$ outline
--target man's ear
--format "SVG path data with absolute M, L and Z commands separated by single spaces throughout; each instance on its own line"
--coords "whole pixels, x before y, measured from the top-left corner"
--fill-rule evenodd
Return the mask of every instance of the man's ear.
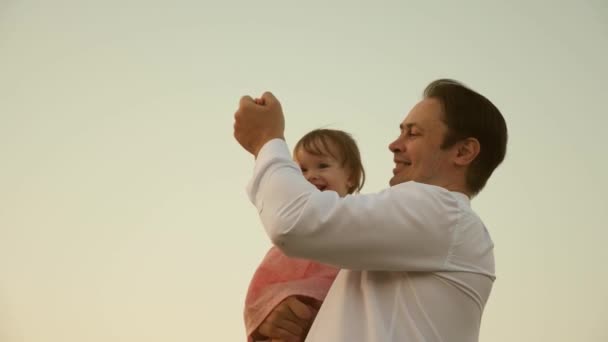
M 454 161 L 456 165 L 462 166 L 466 166 L 472 163 L 479 154 L 481 147 L 479 141 L 475 138 L 470 137 L 463 140 L 457 143 L 456 146 L 457 147 L 456 154 Z

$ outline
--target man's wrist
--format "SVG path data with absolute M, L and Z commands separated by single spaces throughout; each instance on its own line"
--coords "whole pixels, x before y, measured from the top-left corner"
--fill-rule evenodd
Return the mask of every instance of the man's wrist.
M 258 341 L 267 340 L 268 338 L 268 337 L 261 334 L 260 334 L 258 330 L 256 329 L 253 333 L 252 331 L 251 337 L 254 341 Z
M 259 153 L 266 144 L 270 141 L 274 139 L 280 139 L 285 141 L 285 139 L 283 135 L 277 136 L 279 135 L 275 136 L 271 136 L 261 140 L 262 142 L 254 149 L 253 154 L 255 159 L 257 159 Z

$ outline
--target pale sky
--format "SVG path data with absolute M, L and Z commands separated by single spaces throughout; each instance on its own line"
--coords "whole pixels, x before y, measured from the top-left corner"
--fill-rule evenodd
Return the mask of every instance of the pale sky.
M 398 126 L 429 81 L 442 77 L 456 78 L 490 98 L 503 111 L 510 133 L 508 155 L 483 192 L 471 203 L 488 227 L 495 243 L 497 279 L 482 321 L 481 341 L 507 342 L 520 341 L 608 341 L 608 202 L 604 197 L 608 189 L 606 85 L 608 74 L 608 4 L 607 0 L 575 1 L 268 1 L 65 1 L 0 0 L 0 342 L 89 342 L 244 341 L 243 302 L 249 280 L 270 244 L 244 191 L 254 161 L 232 138 L 233 115 L 240 96 L 271 90 L 283 102 L 290 145 L 312 128 L 329 127 L 350 131 L 360 144 L 369 179 L 363 192 L 375 192 L 387 186 L 393 164 L 387 145 L 398 133 Z

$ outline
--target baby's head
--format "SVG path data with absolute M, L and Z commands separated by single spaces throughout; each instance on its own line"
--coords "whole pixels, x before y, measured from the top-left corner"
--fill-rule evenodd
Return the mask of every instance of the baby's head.
M 343 131 L 330 129 L 317 129 L 308 133 L 299 140 L 294 149 L 294 159 L 299 165 L 306 179 L 322 191 L 327 190 L 332 190 L 343 196 L 360 191 L 365 181 L 365 174 L 357 144 L 349 134 Z

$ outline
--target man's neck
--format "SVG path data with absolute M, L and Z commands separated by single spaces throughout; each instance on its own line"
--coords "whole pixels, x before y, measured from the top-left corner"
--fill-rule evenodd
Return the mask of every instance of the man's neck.
M 470 199 L 472 199 L 473 195 L 469 189 L 465 185 L 460 182 L 447 182 L 443 183 L 437 184 L 432 184 L 442 187 L 449 191 L 461 193 L 465 195 Z

